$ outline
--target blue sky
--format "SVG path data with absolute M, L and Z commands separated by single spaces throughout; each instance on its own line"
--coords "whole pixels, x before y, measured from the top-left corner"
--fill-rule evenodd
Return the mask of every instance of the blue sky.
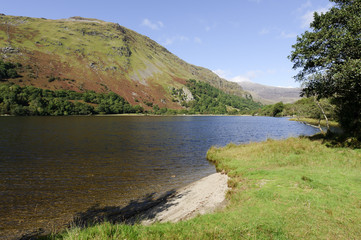
M 208 68 L 227 80 L 238 81 L 250 80 L 254 82 L 273 86 L 296 87 L 300 85 L 292 78 L 296 73 L 292 68 L 292 64 L 287 58 L 292 49 L 292 44 L 296 43 L 296 36 L 301 34 L 308 29 L 309 24 L 312 20 L 314 11 L 324 12 L 332 6 L 328 0 L 183 0 L 179 1 L 167 0 L 104 0 L 100 1 L 68 0 L 55 1 L 43 0 L 13 0 L 1 2 L 0 13 L 19 16 L 42 17 L 53 19 L 67 18 L 73 16 L 89 17 L 117 23 L 149 37 L 164 46 L 171 52 L 189 63 Z

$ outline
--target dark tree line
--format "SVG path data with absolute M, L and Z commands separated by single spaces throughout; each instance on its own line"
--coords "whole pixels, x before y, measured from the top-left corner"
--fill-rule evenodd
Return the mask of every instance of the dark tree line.
M 206 83 L 194 80 L 189 80 L 186 85 L 194 97 L 193 101 L 186 101 L 184 93 L 182 89 L 176 90 L 174 88 L 172 93 L 176 98 L 172 101 L 179 101 L 186 109 L 177 110 L 162 108 L 150 102 L 144 102 L 147 106 L 152 107 L 152 110 L 146 111 L 139 105 L 132 106 L 122 97 L 112 92 L 106 93 L 97 93 L 93 91 L 78 92 L 67 90 L 58 90 L 54 91 L 31 86 L 21 87 L 17 85 L 9 83 L 4 83 L 0 84 L 0 115 L 6 115 L 29 116 L 50 116 L 104 114 L 138 113 L 169 114 L 239 114 L 246 113 L 251 110 L 257 109 L 262 105 L 250 99 L 228 94 Z M 21 65 L 0 60 L 0 80 L 20 77 L 16 71 Z M 52 81 L 56 78 L 52 77 L 48 81 Z
M 14 84 L 0 84 L 0 114 L 5 114 L 23 116 L 45 116 L 78 115 L 101 114 L 139 113 L 144 111 L 142 107 L 138 106 L 132 106 L 123 98 L 113 92 L 107 93 L 96 93 L 92 91 L 83 92 L 83 93 L 67 90 L 59 90 L 55 91 L 37 88 L 32 86 L 21 87 Z

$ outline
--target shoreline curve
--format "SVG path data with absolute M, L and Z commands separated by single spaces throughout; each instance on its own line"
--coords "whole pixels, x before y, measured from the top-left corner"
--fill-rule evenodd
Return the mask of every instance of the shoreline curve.
M 142 225 L 149 225 L 156 222 L 176 222 L 189 219 L 201 214 L 210 213 L 224 206 L 226 202 L 226 193 L 228 190 L 228 177 L 226 174 L 218 173 L 214 173 L 197 181 L 177 190 L 170 198 L 163 202 L 140 214 L 136 217 Z

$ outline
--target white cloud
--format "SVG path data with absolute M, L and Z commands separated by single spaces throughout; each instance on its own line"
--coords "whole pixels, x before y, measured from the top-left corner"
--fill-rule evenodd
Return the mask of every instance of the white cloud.
M 166 38 L 165 43 L 164 41 L 163 45 L 169 45 L 173 44 L 174 40 L 173 38 Z
M 313 17 L 314 13 L 313 11 L 307 11 L 301 18 L 302 21 L 301 26 L 303 28 L 307 28 L 309 27 L 311 22 L 313 21 Z
M 164 45 L 169 45 L 173 44 L 173 43 L 178 41 L 179 42 L 185 42 L 189 41 L 189 38 L 185 36 L 181 35 L 177 36 L 175 36 L 166 38 L 163 44 Z
M 277 86 L 275 87 L 284 88 L 289 88 L 290 89 L 295 88 L 297 87 L 291 86 Z
M 301 17 L 301 27 L 303 28 L 307 28 L 309 27 L 311 22 L 313 22 L 314 18 L 314 12 L 316 12 L 320 14 L 323 13 L 325 13 L 333 6 L 330 4 L 325 7 L 320 8 L 312 10 L 309 10 L 304 13 Z
M 153 22 L 150 20 L 146 18 L 142 21 L 142 24 L 140 25 L 145 26 L 151 28 L 153 30 L 158 30 L 164 27 L 164 26 L 163 22 L 159 21 L 155 22 Z
M 202 42 L 201 38 L 197 37 L 194 37 L 194 42 L 199 44 L 203 43 Z
M 262 0 L 247 0 L 250 2 L 260 3 Z
M 292 32 L 287 32 L 276 27 L 272 27 L 274 28 L 264 28 L 259 31 L 258 34 L 262 36 L 270 34 L 276 34 L 274 35 L 278 37 L 277 38 L 287 39 L 288 38 L 293 38 L 297 37 L 297 34 Z
M 267 28 L 263 28 L 262 30 L 258 32 L 260 35 L 265 35 L 270 33 L 271 31 L 271 30 Z
M 163 28 L 164 26 L 163 22 L 161 21 L 159 21 L 157 22 L 159 27 Z
M 178 37 L 180 41 L 189 41 L 189 38 L 184 36 L 180 36 Z
M 297 34 L 295 33 L 288 33 L 284 31 L 283 31 L 280 33 L 280 37 L 285 39 L 290 38 L 296 38 L 297 36 Z
M 201 26 L 204 30 L 204 31 L 208 32 L 214 29 L 218 26 L 218 23 L 216 22 L 211 23 L 208 21 L 204 19 L 200 19 L 199 22 Z
M 202 42 L 201 38 L 197 37 L 190 38 L 186 36 L 182 35 L 176 35 L 178 36 L 173 36 L 165 38 L 164 42 L 163 40 L 163 45 L 171 45 L 177 42 L 189 42 L 191 41 L 198 44 L 201 44 Z
M 249 77 L 241 75 L 234 77 L 230 79 L 229 80 L 233 82 L 252 82 Z
M 228 71 L 220 69 L 215 69 L 217 70 L 212 70 L 212 72 L 213 72 L 218 75 L 218 76 L 222 78 L 227 79 L 229 74 Z
M 311 7 L 312 5 L 311 1 L 309 0 L 307 0 L 304 4 L 300 5 L 302 6 L 298 8 L 297 11 L 301 12 L 306 9 Z
M 236 76 L 228 80 L 235 82 L 246 82 L 244 81 L 252 82 L 253 79 L 261 75 L 262 75 L 263 72 L 259 70 L 254 70 L 256 71 L 249 71 L 245 74 Z

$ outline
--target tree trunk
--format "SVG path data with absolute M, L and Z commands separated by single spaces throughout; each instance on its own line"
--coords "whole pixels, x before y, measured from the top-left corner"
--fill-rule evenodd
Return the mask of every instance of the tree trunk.
M 323 129 L 322 128 L 320 123 L 321 121 L 321 119 L 318 119 L 318 127 L 321 132 L 324 133 Z
M 326 121 L 327 132 L 330 129 L 328 119 L 321 105 L 317 99 L 315 95 L 314 97 L 314 100 L 317 105 L 321 111 Z

